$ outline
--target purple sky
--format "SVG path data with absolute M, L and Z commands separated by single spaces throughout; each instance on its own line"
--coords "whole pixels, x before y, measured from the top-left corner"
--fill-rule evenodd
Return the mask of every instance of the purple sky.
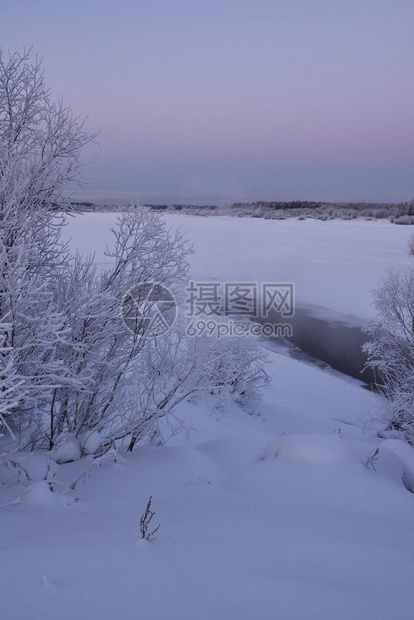
M 414 197 L 414 0 L 198 0 L 73 0 L 69 2 L 23 0 L 2 2 L 0 30 L 2 48 L 14 51 L 31 44 L 44 61 L 48 83 L 57 97 L 61 94 L 79 116 L 89 116 L 88 129 L 100 132 L 99 145 L 89 148 L 86 157 L 96 156 L 83 175 L 89 184 L 77 195 L 98 202 L 125 202 L 130 201 L 222 203 L 240 200 L 328 200 L 405 201 Z

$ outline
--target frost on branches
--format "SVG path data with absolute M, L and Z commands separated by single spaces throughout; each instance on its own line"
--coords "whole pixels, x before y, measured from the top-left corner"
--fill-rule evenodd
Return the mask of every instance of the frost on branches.
M 83 126 L 62 103 L 54 104 L 45 85 L 42 67 L 37 58 L 32 62 L 29 54 L 7 54 L 0 52 L 0 341 L 1 351 L 0 382 L 2 386 L 0 397 L 0 414 L 6 427 L 15 433 L 21 443 L 22 431 L 30 426 L 40 426 L 39 413 L 49 401 L 52 390 L 58 385 L 67 384 L 77 389 L 77 381 L 72 380 L 63 360 L 59 358 L 58 348 L 65 335 L 65 319 L 59 309 L 50 284 L 62 275 L 67 267 L 69 259 L 67 250 L 60 241 L 60 230 L 64 220 L 61 214 L 66 207 L 63 191 L 67 183 L 77 179 L 80 171 L 79 156 L 81 148 L 93 138 L 84 131 Z
M 186 398 L 204 390 L 246 404 L 266 382 L 262 347 L 242 339 L 219 341 L 188 338 L 182 318 L 170 332 L 156 339 L 130 333 L 121 320 L 120 307 L 126 293 L 139 283 L 158 282 L 177 294 L 188 273 L 187 257 L 191 249 L 180 233 L 170 234 L 162 217 L 144 209 L 131 208 L 122 212 L 113 231 L 113 245 L 107 252 L 112 268 L 98 272 L 91 257 L 73 256 L 60 239 L 68 207 L 64 193 L 67 183 L 78 179 L 81 169 L 79 158 L 82 147 L 93 139 L 64 103 L 54 104 L 45 86 L 41 63 L 29 53 L 9 55 L 0 53 L 0 430 L 13 449 L 58 448 L 66 436 L 85 453 L 91 452 L 82 438 L 101 438 L 101 448 L 123 439 L 130 450 L 140 440 L 162 441 L 158 422 Z
M 373 291 L 377 318 L 364 328 L 371 338 L 363 347 L 368 356 L 368 366 L 376 370 L 383 384 L 379 386 L 384 396 L 383 407 L 383 419 L 386 435 L 401 438 L 414 445 L 414 269 L 410 267 L 405 270 L 390 269 L 381 286 Z

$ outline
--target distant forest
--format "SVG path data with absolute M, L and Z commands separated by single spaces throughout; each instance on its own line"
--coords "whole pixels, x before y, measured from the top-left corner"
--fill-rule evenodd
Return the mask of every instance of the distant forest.
M 184 205 L 180 204 L 170 205 L 162 204 L 158 205 L 152 204 L 141 205 L 155 211 L 176 212 L 200 216 L 223 216 L 248 217 L 279 220 L 294 218 L 301 220 L 309 218 L 325 221 L 334 219 L 349 220 L 361 219 L 368 220 L 388 220 L 393 223 L 403 225 L 414 225 L 414 200 L 409 202 L 396 204 L 390 203 L 343 203 L 300 201 L 283 202 L 277 201 L 266 202 L 262 201 L 252 203 L 238 202 L 226 206 L 208 205 Z M 115 212 L 120 209 L 120 205 L 96 205 L 90 202 L 71 202 L 73 210 L 82 212 L 93 211 L 110 211 Z

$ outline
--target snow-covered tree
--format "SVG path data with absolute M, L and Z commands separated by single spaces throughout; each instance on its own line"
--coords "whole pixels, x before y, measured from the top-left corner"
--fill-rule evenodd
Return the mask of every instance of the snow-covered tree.
M 383 421 L 385 425 L 385 432 L 402 438 L 414 445 L 414 268 L 410 267 L 404 270 L 390 269 L 380 286 L 373 291 L 377 317 L 366 326 L 365 330 L 371 340 L 364 345 L 364 349 L 368 356 L 368 365 L 376 371 L 382 382 L 379 387 L 384 396 L 383 405 Z
M 67 106 L 53 103 L 45 86 L 41 63 L 29 53 L 9 55 L 0 54 L 0 430 L 16 437 L 18 448 L 63 446 L 65 434 L 75 443 L 86 435 L 101 436 L 104 446 L 125 438 L 131 450 L 138 440 L 160 437 L 159 422 L 187 397 L 204 390 L 220 394 L 242 403 L 265 381 L 260 350 L 237 340 L 194 339 L 187 336 L 181 320 L 174 329 L 155 340 L 144 332 L 139 312 L 135 331 L 128 330 L 121 318 L 121 307 L 126 296 L 134 287 L 156 283 L 176 294 L 188 271 L 187 255 L 192 250 L 180 233 L 169 233 L 163 218 L 147 209 L 129 208 L 121 214 L 113 230 L 113 247 L 106 250 L 111 268 L 98 272 L 92 257 L 72 256 L 60 238 L 68 207 L 64 192 L 68 183 L 78 178 L 81 168 L 79 157 L 82 147 L 92 139 Z
M 143 333 L 131 333 L 121 319 L 120 309 L 125 294 L 137 284 L 154 281 L 174 291 L 187 272 L 188 267 L 186 257 L 190 249 L 180 233 L 169 234 L 161 217 L 145 209 L 132 209 L 124 212 L 118 219 L 117 225 L 113 230 L 115 247 L 107 250 L 107 256 L 112 259 L 113 267 L 98 274 L 92 258 L 87 259 L 77 256 L 72 260 L 66 272 L 56 284 L 55 297 L 66 320 L 65 325 L 69 335 L 62 343 L 59 349 L 59 357 L 65 365 L 67 374 L 74 380 L 80 381 L 81 387 L 77 390 L 70 385 L 55 389 L 50 416 L 49 438 L 51 443 L 56 435 L 66 430 L 79 434 L 87 430 L 95 429 L 104 434 L 112 436 L 126 410 L 131 408 L 131 378 L 135 369 L 136 385 L 144 386 L 146 380 L 150 381 L 149 370 L 142 362 L 145 349 L 152 345 Z M 137 365 L 141 373 L 136 372 Z M 141 417 L 146 415 L 143 410 Z
M 0 170 L 2 182 L 0 200 L 2 208 L 13 201 L 20 214 L 28 213 L 33 227 L 32 215 L 35 211 L 40 217 L 47 211 L 67 206 L 67 199 L 65 193 L 69 181 L 78 180 L 82 167 L 79 159 L 81 150 L 94 137 L 85 132 L 83 124 L 62 101 L 56 103 L 52 99 L 50 90 L 45 86 L 44 73 L 41 61 L 30 52 L 21 54 L 7 54 L 0 50 Z
M 0 407 L 3 423 L 16 430 L 38 421 L 34 417 L 56 386 L 66 382 L 65 368 L 57 357 L 57 348 L 64 336 L 64 318 L 58 310 L 50 285 L 66 268 L 69 258 L 65 247 L 60 240 L 60 231 L 63 221 L 57 210 L 68 208 L 64 193 L 67 183 L 78 178 L 81 167 L 79 161 L 80 149 L 93 138 L 85 132 L 82 124 L 62 102 L 55 104 L 45 84 L 41 62 L 30 53 L 8 54 L 0 51 L 0 341 L 0 377 L 7 384 L 13 375 L 19 386 L 18 390 L 3 390 Z

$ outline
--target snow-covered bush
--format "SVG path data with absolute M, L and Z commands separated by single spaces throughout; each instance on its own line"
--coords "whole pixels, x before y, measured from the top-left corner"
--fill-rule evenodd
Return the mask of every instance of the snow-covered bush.
M 382 284 L 373 291 L 377 317 L 364 328 L 371 340 L 364 345 L 364 349 L 368 356 L 368 365 L 376 371 L 384 384 L 379 386 L 384 396 L 383 407 L 383 420 L 386 432 L 414 444 L 414 268 L 410 267 L 405 270 L 390 269 Z
M 33 63 L 29 54 L 0 56 L 0 433 L 8 432 L 15 441 L 14 449 L 48 447 L 57 462 L 66 462 L 113 444 L 115 440 L 128 439 L 130 448 L 140 439 L 160 440 L 159 421 L 191 394 L 204 390 L 222 393 L 226 391 L 238 402 L 243 403 L 265 382 L 262 350 L 238 341 L 203 341 L 187 336 L 184 323 L 180 320 L 172 331 L 157 339 L 151 339 L 141 332 L 131 333 L 121 319 L 121 306 L 126 293 L 139 284 L 155 282 L 175 293 L 188 272 L 187 256 L 191 249 L 180 233 L 170 234 L 161 216 L 147 209 L 130 208 L 123 211 L 113 231 L 113 247 L 106 251 L 112 267 L 98 273 L 92 258 L 72 255 L 61 241 L 61 231 L 69 205 L 64 196 L 66 184 L 78 178 L 81 168 L 79 160 L 81 148 L 93 138 L 84 132 L 82 125 L 63 104 L 54 104 L 44 83 L 42 67 L 36 58 Z
M 130 425 L 125 426 L 124 419 L 133 415 L 137 424 L 150 423 L 145 408 L 136 409 L 141 397 L 139 391 L 146 389 L 146 382 L 151 383 L 151 367 L 144 362 L 154 343 L 144 335 L 132 334 L 121 320 L 120 309 L 125 294 L 138 283 L 154 281 L 168 287 L 172 292 L 188 271 L 186 257 L 190 249 L 180 233 L 168 234 L 164 220 L 160 216 L 145 209 L 133 209 L 122 214 L 114 231 L 114 248 L 106 251 L 114 266 L 98 274 L 92 260 L 76 256 L 65 274 L 56 285 L 55 289 L 60 311 L 65 315 L 68 336 L 58 351 L 71 377 L 81 383 L 79 389 L 63 386 L 55 389 L 48 417 L 50 423 L 48 433 L 50 440 L 65 431 L 79 434 L 95 429 L 107 438 L 119 435 L 121 429 L 129 432 Z M 158 366 L 157 375 L 165 371 Z
M 28 54 L 2 55 L 0 59 L 0 381 L 0 424 L 17 438 L 20 446 L 54 446 L 55 439 L 65 433 L 74 433 L 77 437 L 86 431 L 103 429 L 122 400 L 126 375 L 145 343 L 145 339 L 132 336 L 120 321 L 120 308 L 123 297 L 131 286 L 151 280 L 170 286 L 185 275 L 187 267 L 185 258 L 188 248 L 179 234 L 169 235 L 162 220 L 156 215 L 144 210 L 133 210 L 122 215 L 114 232 L 114 247 L 108 254 L 115 266 L 98 275 L 92 260 L 71 256 L 60 240 L 65 211 L 69 206 L 64 194 L 67 183 L 78 178 L 81 168 L 79 160 L 81 148 L 93 138 L 84 132 L 83 126 L 62 103 L 54 104 L 44 82 L 42 64 Z
M 30 54 L 7 55 L 0 51 L 0 347 L 0 380 L 4 387 L 0 397 L 0 414 L 3 424 L 20 437 L 23 429 L 38 424 L 37 412 L 50 398 L 56 385 L 77 385 L 67 375 L 65 366 L 57 355 L 58 346 L 65 338 L 64 318 L 57 307 L 50 284 L 65 271 L 69 258 L 66 248 L 60 241 L 60 231 L 63 221 L 62 211 L 69 207 L 64 195 L 67 183 L 78 178 L 80 172 L 79 157 L 81 148 L 93 138 L 84 131 L 83 126 L 62 103 L 54 104 L 44 83 L 42 66 L 36 57 L 32 63 Z
M 395 224 L 400 225 L 414 225 L 414 217 L 410 215 L 401 215 L 403 216 L 396 217 L 394 221 Z
M 201 361 L 200 365 L 205 386 L 210 392 L 219 394 L 225 404 L 230 400 L 242 406 L 248 405 L 254 402 L 268 382 L 268 377 L 264 369 L 264 363 L 267 357 L 264 349 L 253 336 L 239 337 L 233 337 L 217 339 L 206 336 L 202 338 L 198 338 L 195 343 L 196 355 Z
M 116 440 L 129 438 L 129 447 L 131 451 L 137 441 L 145 439 L 151 443 L 163 443 L 163 432 L 159 422 L 168 416 L 168 427 L 170 432 L 181 426 L 180 421 L 175 418 L 174 409 L 185 399 L 207 393 L 219 395 L 218 404 L 227 405 L 234 402 L 241 406 L 248 406 L 253 403 L 267 383 L 268 378 L 264 368 L 267 353 L 254 337 L 232 337 L 220 339 L 208 336 L 188 337 L 187 332 L 187 321 L 183 318 L 179 317 L 172 331 L 153 340 L 148 340 L 129 372 L 122 403 L 118 407 L 116 414 L 107 419 L 106 435 Z

